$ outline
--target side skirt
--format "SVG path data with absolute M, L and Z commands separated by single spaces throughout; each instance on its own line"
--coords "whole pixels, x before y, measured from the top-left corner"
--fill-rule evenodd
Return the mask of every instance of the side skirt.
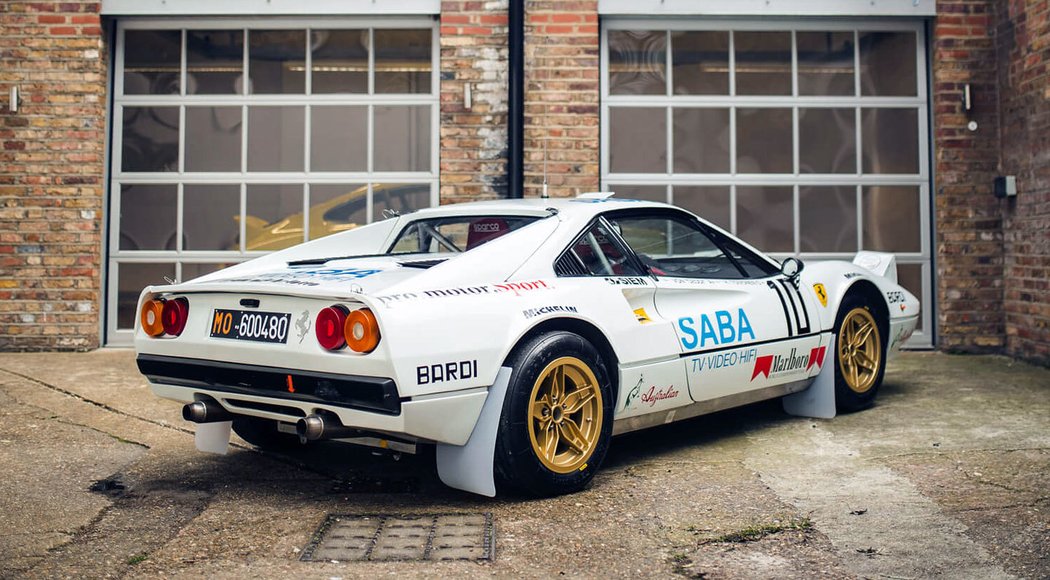
M 718 398 L 699 402 L 666 411 L 631 417 L 616 420 L 613 427 L 613 436 L 664 424 L 679 421 L 724 410 L 803 391 L 811 385 L 815 378 L 808 378 L 802 380 L 739 393 Z

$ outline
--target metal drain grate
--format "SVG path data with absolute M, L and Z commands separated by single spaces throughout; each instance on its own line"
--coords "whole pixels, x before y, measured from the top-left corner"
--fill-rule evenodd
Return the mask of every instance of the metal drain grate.
M 395 561 L 442 560 L 492 560 L 494 555 L 494 539 L 492 513 L 474 514 L 372 515 L 328 515 L 301 556 L 301 561 Z

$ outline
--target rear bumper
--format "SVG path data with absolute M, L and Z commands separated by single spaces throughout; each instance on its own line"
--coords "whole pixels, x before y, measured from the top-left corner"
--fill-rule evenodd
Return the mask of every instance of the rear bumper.
M 292 423 L 308 415 L 323 411 L 336 415 L 345 426 L 424 441 L 463 445 L 469 438 L 487 396 L 487 387 L 407 399 L 400 398 L 393 379 L 321 373 L 292 369 L 142 354 L 137 359 L 140 371 L 147 377 L 155 394 L 161 397 L 183 402 L 190 402 L 204 398 L 214 399 L 232 414 L 251 416 Z

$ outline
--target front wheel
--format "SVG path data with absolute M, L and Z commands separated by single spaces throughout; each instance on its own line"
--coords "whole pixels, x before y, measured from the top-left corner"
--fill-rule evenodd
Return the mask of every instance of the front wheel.
M 612 430 L 612 398 L 608 372 L 598 351 L 588 341 L 573 333 L 559 331 L 538 336 L 520 346 L 507 363 L 513 370 L 500 421 L 496 447 L 495 473 L 499 486 L 532 495 L 549 496 L 575 492 L 585 487 L 599 468 L 607 452 Z
M 854 295 L 846 298 L 843 302 L 836 320 L 837 335 L 835 377 L 836 405 L 839 411 L 850 412 L 867 408 L 873 404 L 884 375 L 886 363 L 886 347 L 882 329 L 876 319 L 877 314 L 872 307 L 864 298 Z

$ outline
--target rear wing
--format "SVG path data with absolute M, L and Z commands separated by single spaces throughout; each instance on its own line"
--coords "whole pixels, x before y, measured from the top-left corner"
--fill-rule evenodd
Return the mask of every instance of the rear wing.
M 852 262 L 853 264 L 868 270 L 897 284 L 897 268 L 895 256 L 892 254 L 880 252 L 862 251 L 857 253 Z

